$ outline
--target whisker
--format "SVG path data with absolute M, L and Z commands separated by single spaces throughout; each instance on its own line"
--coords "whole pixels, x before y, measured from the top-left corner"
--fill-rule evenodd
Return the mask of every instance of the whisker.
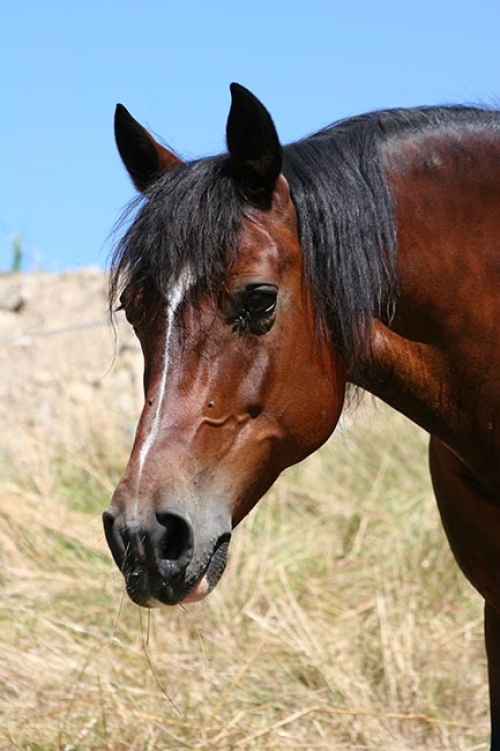
M 142 614 L 142 608 L 139 608 L 140 625 L 141 633 L 141 641 L 142 649 L 150 671 L 158 688 L 167 700 L 172 708 L 180 718 L 181 713 L 178 707 L 168 693 L 159 676 L 153 664 L 151 657 L 149 646 L 150 642 L 151 624 L 151 620 L 152 614 L 150 608 L 148 612 L 146 632 L 144 626 Z

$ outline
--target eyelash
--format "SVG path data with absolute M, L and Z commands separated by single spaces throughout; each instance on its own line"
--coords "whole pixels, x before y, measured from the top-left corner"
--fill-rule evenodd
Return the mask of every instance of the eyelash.
M 257 336 L 265 335 L 271 329 L 274 322 L 274 317 L 263 318 L 258 320 L 252 319 L 252 318 L 248 311 L 243 311 L 236 319 L 233 323 L 233 331 L 238 333 L 241 336 L 251 334 Z

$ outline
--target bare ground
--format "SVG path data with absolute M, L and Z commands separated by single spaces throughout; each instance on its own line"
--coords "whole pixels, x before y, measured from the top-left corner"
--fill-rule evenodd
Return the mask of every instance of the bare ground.
M 128 417 L 136 413 L 140 403 L 141 357 L 137 342 L 122 316 L 111 327 L 107 298 L 107 284 L 105 274 L 96 270 L 59 274 L 0 274 L 0 428 L 9 432 L 44 431 L 55 437 L 63 430 L 68 409 L 90 407 L 98 410 L 104 407 L 112 413 Z

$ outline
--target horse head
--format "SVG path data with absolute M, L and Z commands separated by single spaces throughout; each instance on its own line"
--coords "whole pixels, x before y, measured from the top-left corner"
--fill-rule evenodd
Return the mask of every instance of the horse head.
M 312 290 L 305 270 L 294 205 L 282 169 L 282 150 L 273 121 L 264 106 L 247 89 L 233 83 L 231 107 L 227 124 L 228 155 L 187 164 L 158 142 L 119 105 L 116 112 L 115 131 L 119 152 L 144 202 L 118 256 L 113 287 L 141 343 L 144 359 L 144 404 L 129 462 L 104 515 L 105 534 L 115 560 L 123 574 L 130 597 L 140 605 L 171 604 L 201 599 L 215 586 L 225 568 L 231 531 L 266 492 L 282 470 L 304 458 L 326 440 L 337 423 L 343 406 L 345 379 L 342 363 L 330 341 L 318 329 Z

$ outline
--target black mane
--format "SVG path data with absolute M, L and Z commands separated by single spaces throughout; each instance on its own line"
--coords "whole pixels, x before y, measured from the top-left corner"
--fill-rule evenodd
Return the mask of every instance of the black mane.
M 414 133 L 500 128 L 500 113 L 468 107 L 435 107 L 407 110 L 387 110 L 345 120 L 284 148 L 284 173 L 290 184 L 293 201 L 298 215 L 300 238 L 314 295 L 318 320 L 349 365 L 355 365 L 356 355 L 368 340 L 368 329 L 374 316 L 389 319 L 394 308 L 396 293 L 396 230 L 391 197 L 383 162 L 383 146 L 394 139 L 411 137 Z M 237 251 L 239 230 L 245 205 L 231 178 L 226 155 L 180 165 L 157 180 L 142 199 L 132 207 L 135 217 L 115 250 L 111 260 L 111 299 L 113 303 L 123 286 L 151 282 L 166 296 L 171 284 L 187 266 L 197 282 L 196 291 L 212 293 L 221 290 L 232 257 Z

